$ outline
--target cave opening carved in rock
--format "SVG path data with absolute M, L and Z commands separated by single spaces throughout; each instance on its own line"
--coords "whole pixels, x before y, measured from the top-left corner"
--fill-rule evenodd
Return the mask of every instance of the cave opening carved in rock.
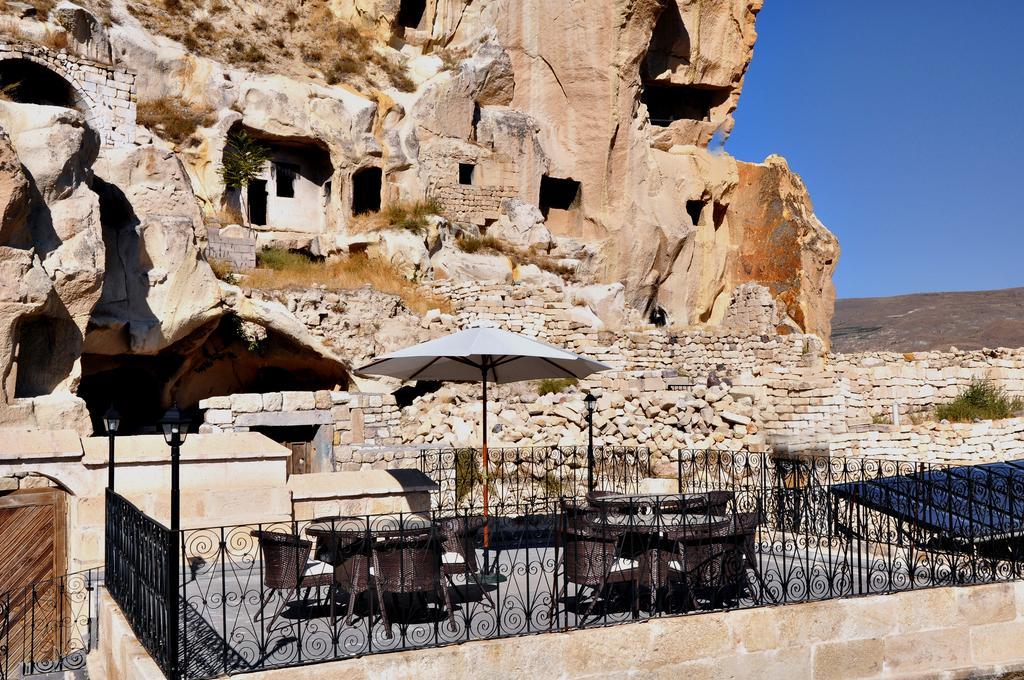
M 400 7 L 397 19 L 399 26 L 407 28 L 416 29 L 420 28 L 426 9 L 426 0 L 401 0 Z
M 88 114 L 88 106 L 81 94 L 63 77 L 49 68 L 26 59 L 0 59 L 0 86 L 7 98 L 15 102 L 46 105 L 77 109 L 84 114 Z
M 352 214 L 357 215 L 379 211 L 381 206 L 382 181 L 383 177 L 381 167 L 367 167 L 356 171 L 352 177 Z
M 55 316 L 45 315 L 22 319 L 18 324 L 16 333 L 17 343 L 15 353 L 15 363 L 13 368 L 16 398 L 29 398 L 50 394 L 70 376 L 82 344 L 81 332 L 69 316 Z
M 651 125 L 665 127 L 678 120 L 690 120 L 710 122 L 713 110 L 727 102 L 731 93 L 731 88 L 674 84 L 654 81 L 643 81 L 641 92 L 641 99 L 648 109 Z
M 676 0 L 663 0 L 664 7 L 655 26 L 645 59 L 642 65 L 643 75 L 647 78 L 655 78 L 674 71 L 681 66 L 690 65 L 691 44 L 689 35 Z
M 273 230 L 313 233 L 324 231 L 328 226 L 328 209 L 334 169 L 327 146 L 319 140 L 302 137 L 285 137 L 271 135 L 262 131 L 236 125 L 234 131 L 244 130 L 248 135 L 267 148 L 269 158 L 259 178 L 249 183 L 246 189 L 246 208 L 250 224 Z M 240 190 L 229 190 L 225 197 L 231 210 L 241 212 Z
M 547 228 L 555 234 L 566 236 L 579 236 L 581 229 L 581 183 L 572 179 L 552 177 L 544 174 L 541 179 L 539 197 L 539 208 L 545 219 Z
M 250 337 L 241 321 L 230 314 L 154 356 L 84 354 L 82 361 L 83 375 L 78 394 L 86 403 L 95 427 L 100 426 L 103 412 L 113 403 L 123 414 L 125 433 L 144 432 L 155 424 L 165 409 L 174 401 L 183 409 L 194 411 L 200 399 L 242 393 L 262 393 L 284 391 L 308 391 L 348 387 L 349 376 L 345 366 L 272 330 L 264 330 L 259 337 Z

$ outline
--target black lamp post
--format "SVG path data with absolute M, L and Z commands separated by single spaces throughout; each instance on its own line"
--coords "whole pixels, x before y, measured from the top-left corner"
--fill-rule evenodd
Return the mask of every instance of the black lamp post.
M 115 437 L 120 424 L 121 416 L 112 404 L 105 413 L 103 419 L 109 442 L 108 463 L 108 489 L 114 491 L 115 479 Z
M 587 412 L 588 434 L 588 492 L 592 492 L 594 488 L 593 472 L 595 463 L 594 456 L 593 427 L 593 416 L 597 400 L 593 393 L 588 393 L 584 399 Z
M 179 591 L 178 582 L 180 567 L 179 559 L 180 501 L 180 448 L 187 437 L 189 421 L 181 415 L 176 403 L 164 415 L 160 422 L 165 440 L 171 450 L 171 504 L 170 535 L 167 594 L 168 613 L 170 618 L 168 629 L 168 654 L 171 666 L 169 675 L 173 679 L 179 678 L 179 650 L 180 630 Z

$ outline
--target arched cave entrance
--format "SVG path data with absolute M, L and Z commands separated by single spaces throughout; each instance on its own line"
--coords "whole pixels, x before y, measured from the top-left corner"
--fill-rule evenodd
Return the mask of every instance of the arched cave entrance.
M 121 412 L 123 421 L 121 431 L 127 434 L 153 431 L 160 417 L 174 400 L 187 413 L 196 415 L 198 402 L 208 397 L 236 394 L 347 388 L 349 379 L 346 367 L 334 360 L 327 358 L 269 328 L 259 340 L 248 337 L 239 318 L 227 315 L 154 356 L 113 355 L 109 356 L 87 354 L 82 357 L 83 374 L 78 393 L 86 402 L 96 432 L 103 432 L 102 415 L 112 403 Z
M 419 28 L 426 10 L 426 0 L 401 0 L 397 21 L 398 25 L 405 28 L 417 29 Z
M 74 108 L 87 114 L 87 108 L 81 96 L 67 80 L 49 68 L 26 59 L 0 59 L 0 85 L 8 99 L 16 102 Z
M 578 236 L 581 229 L 581 183 L 570 178 L 561 178 L 543 175 L 541 179 L 538 204 L 547 226 L 553 233 L 564 236 Z
M 357 215 L 379 211 L 381 206 L 381 199 L 383 174 L 380 167 L 367 167 L 356 171 L 352 176 L 352 215 Z

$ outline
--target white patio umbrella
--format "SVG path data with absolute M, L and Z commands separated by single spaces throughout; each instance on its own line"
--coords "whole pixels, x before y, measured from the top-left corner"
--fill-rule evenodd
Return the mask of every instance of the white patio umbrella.
M 480 325 L 440 338 L 383 355 L 355 371 L 360 375 L 387 376 L 407 380 L 482 382 L 482 416 L 483 514 L 487 518 L 489 495 L 487 474 L 489 468 L 487 413 L 487 385 L 548 378 L 583 378 L 593 373 L 610 369 L 611 367 L 557 347 L 487 325 Z M 484 531 L 485 548 L 489 543 L 489 531 L 485 522 Z

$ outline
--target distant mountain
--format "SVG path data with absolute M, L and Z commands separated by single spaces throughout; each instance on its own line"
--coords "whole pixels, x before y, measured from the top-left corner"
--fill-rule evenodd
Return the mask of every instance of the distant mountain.
M 1001 290 L 945 293 L 927 293 L 875 298 L 850 298 L 837 300 L 832 325 L 832 347 L 834 352 L 852 352 L 883 350 L 908 352 L 931 350 L 947 350 L 951 345 L 961 349 L 970 349 L 1024 346 L 1024 288 L 1010 288 Z

